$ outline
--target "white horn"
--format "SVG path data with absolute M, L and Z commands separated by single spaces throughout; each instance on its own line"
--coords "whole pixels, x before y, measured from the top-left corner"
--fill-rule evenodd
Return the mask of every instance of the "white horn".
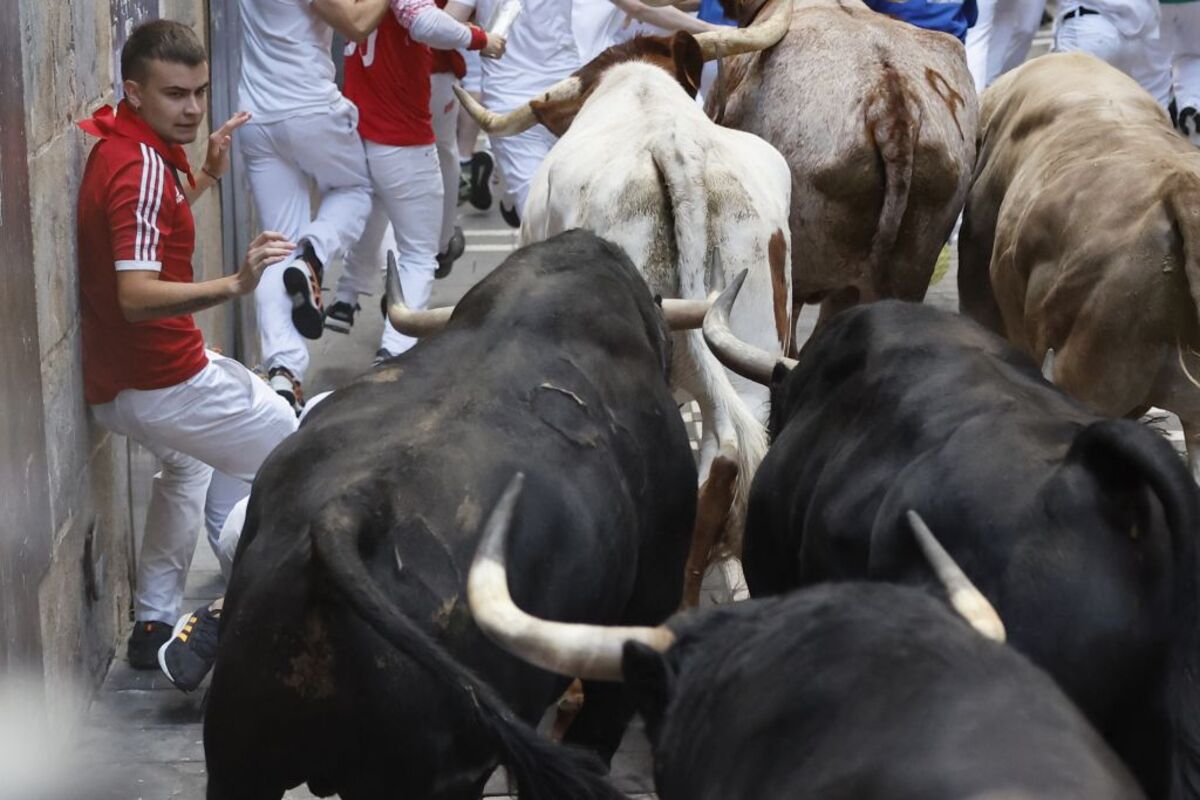
M 485 132 L 495 136 L 510 136 L 518 134 L 538 124 L 531 105 L 532 100 L 551 101 L 572 99 L 580 94 L 582 85 L 578 77 L 570 76 L 559 81 L 537 97 L 524 103 L 507 113 L 501 114 L 488 110 L 460 86 L 456 84 L 453 89 L 461 104 Z
M 696 329 L 702 327 L 704 319 L 711 305 L 710 301 L 676 299 L 661 299 L 661 307 L 669 328 L 675 330 Z
M 488 519 L 467 579 L 468 602 L 476 623 L 486 635 L 510 653 L 535 666 L 569 677 L 613 681 L 622 681 L 622 650 L 627 641 L 640 642 L 660 652 L 666 651 L 675 641 L 674 634 L 665 627 L 611 627 L 540 620 L 516 607 L 508 590 L 506 567 L 507 533 L 525 477 L 519 472 L 510 482 Z
M 972 583 L 942 546 L 916 511 L 908 510 L 906 517 L 919 546 L 947 593 L 951 604 L 959 614 L 984 637 L 1003 643 L 1006 638 L 1005 628 L 998 614 L 986 598 Z
M 729 318 L 735 299 L 748 274 L 748 270 L 743 270 L 721 294 L 712 305 L 704 319 L 703 326 L 704 337 L 711 351 L 723 365 L 738 375 L 763 385 L 769 385 L 776 366 L 781 364 L 790 370 L 798 363 L 795 359 L 774 356 L 766 351 L 742 341 L 735 336 L 729 326 Z
M 794 0 L 782 0 L 781 6 L 765 20 L 745 28 L 730 28 L 726 30 L 696 34 L 695 39 L 700 45 L 704 60 L 709 61 L 722 57 L 764 50 L 774 45 L 782 39 L 789 30 Z
M 439 331 L 446 325 L 453 311 L 453 307 L 446 307 L 428 310 L 413 310 L 406 305 L 394 253 L 389 250 L 387 258 L 387 275 L 386 286 L 387 316 L 393 328 L 403 334 L 415 337 L 422 337 Z

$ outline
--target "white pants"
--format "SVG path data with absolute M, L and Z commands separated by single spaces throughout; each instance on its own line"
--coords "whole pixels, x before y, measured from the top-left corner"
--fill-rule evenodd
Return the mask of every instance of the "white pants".
M 443 186 L 443 200 L 442 221 L 438 243 L 438 253 L 445 252 L 455 226 L 457 215 L 458 184 L 461 170 L 457 142 L 457 122 L 459 104 L 452 88 L 456 80 L 453 74 L 444 72 L 431 74 L 431 114 Z
M 504 180 L 507 193 L 515 199 L 516 207 L 522 216 L 533 178 L 544 159 L 558 138 L 542 125 L 535 126 L 515 136 L 493 137 L 491 141 L 494 156 Z
M 318 258 L 327 266 L 358 239 L 371 205 L 370 181 L 357 128 L 358 111 L 349 101 L 342 99 L 326 113 L 307 114 L 267 124 L 248 123 L 236 137 L 242 149 L 262 229 L 280 232 L 298 244 L 310 241 Z M 291 321 L 292 304 L 281 281 L 286 262 L 272 266 L 264 274 L 255 294 L 263 367 L 286 367 L 300 380 L 309 362 L 307 346 Z M 315 184 L 321 199 L 315 218 L 310 199 L 310 181 Z
M 977 92 L 981 92 L 1001 75 L 1024 62 L 1041 21 L 1046 0 L 978 0 L 978 18 L 976 24 L 967 31 L 966 48 L 968 67 L 974 79 Z
M 241 364 L 209 351 L 209 364 L 192 378 L 174 386 L 155 390 L 123 390 L 112 402 L 91 406 L 97 422 L 112 431 L 138 441 L 160 460 L 160 471 L 155 475 L 145 523 L 145 534 L 138 563 L 135 620 L 174 623 L 179 615 L 184 587 L 202 519 L 222 570 L 227 573 L 233 553 L 217 546 L 223 525 L 232 507 L 249 493 L 250 483 L 264 460 L 280 441 L 296 429 L 296 416 L 288 404 Z
M 1179 110 L 1188 106 L 1200 109 L 1200 0 L 1186 3 L 1161 3 L 1161 34 L 1163 44 L 1171 55 L 1173 63 L 1174 94 Z
M 360 294 L 370 294 L 378 289 L 381 264 L 377 258 L 389 220 L 394 230 L 398 268 L 406 301 L 411 308 L 424 308 L 431 292 L 442 221 L 443 195 L 442 175 L 436 145 L 396 147 L 366 141 L 364 145 L 374 191 L 374 200 L 361 237 L 347 255 L 344 269 L 337 286 L 337 299 L 352 302 Z M 417 340 L 399 333 L 386 321 L 381 346 L 394 355 L 408 350 Z
M 1053 52 L 1083 51 L 1094 55 L 1130 76 L 1152 95 L 1159 104 L 1165 108 L 1170 104 L 1171 86 L 1170 59 L 1161 41 L 1157 26 L 1136 37 L 1125 37 L 1104 14 L 1086 14 L 1064 19 L 1060 16 L 1056 24 Z

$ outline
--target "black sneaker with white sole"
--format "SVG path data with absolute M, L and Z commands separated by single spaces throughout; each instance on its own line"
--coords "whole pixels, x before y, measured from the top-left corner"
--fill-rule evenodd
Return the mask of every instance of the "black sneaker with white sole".
M 175 626 L 170 639 L 157 651 L 158 665 L 175 686 L 185 692 L 190 692 L 197 688 L 211 669 L 215 661 L 217 648 L 220 611 L 213 611 L 206 605 L 180 618 Z
M 385 348 L 379 348 L 376 352 L 372 361 L 372 367 L 377 367 L 389 360 L 397 357 L 397 354 L 393 354 Z
M 324 325 L 326 329 L 343 334 L 349 334 L 354 324 L 355 315 L 361 308 L 360 304 L 343 301 L 337 301 L 325 310 Z
M 304 337 L 310 339 L 319 339 L 324 329 L 324 317 L 321 293 L 321 283 L 323 276 L 323 265 L 309 242 L 305 242 L 301 256 L 293 261 L 284 271 L 283 278 L 285 289 L 293 305 L 292 317 L 295 328 Z
M 447 244 L 446 250 L 442 253 L 437 254 L 436 258 L 438 266 L 435 271 L 435 279 L 441 279 L 447 277 L 451 272 L 454 262 L 465 253 L 465 236 L 461 226 L 455 226 L 454 231 Z

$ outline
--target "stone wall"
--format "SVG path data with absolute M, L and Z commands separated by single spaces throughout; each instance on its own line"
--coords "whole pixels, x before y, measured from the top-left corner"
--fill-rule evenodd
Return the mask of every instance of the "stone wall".
M 128 630 L 134 523 L 130 501 L 128 442 L 105 431 L 92 421 L 83 398 L 75 234 L 77 189 L 92 141 L 74 125 L 102 104 L 114 102 L 114 39 L 121 21 L 133 13 L 181 20 L 207 39 L 207 3 L 201 0 L 19 0 L 37 325 L 49 493 L 49 517 L 37 536 L 49 537 L 50 563 L 39 589 L 42 660 L 49 700 L 59 695 L 51 687 L 73 683 L 94 687 Z M 211 190 L 194 206 L 198 243 L 194 264 L 198 281 L 223 273 L 219 197 Z M 211 345 L 231 347 L 219 333 L 228 329 L 229 307 L 198 315 Z M 195 165 L 202 161 L 206 130 L 190 150 Z

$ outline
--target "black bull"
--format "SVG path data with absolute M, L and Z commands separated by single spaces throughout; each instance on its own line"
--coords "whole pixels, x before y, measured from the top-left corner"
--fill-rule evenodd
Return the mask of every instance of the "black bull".
M 1046 382 L 1028 358 L 965 318 L 917 305 L 889 302 L 844 312 L 809 342 L 794 370 L 775 369 L 770 424 L 773 443 L 751 487 L 743 563 L 752 595 L 762 596 L 821 581 L 869 579 L 927 584 L 931 577 L 902 520 L 905 509 L 916 509 L 938 534 L 944 546 L 999 612 L 1011 644 L 1052 674 L 1154 796 L 1200 797 L 1200 650 L 1197 646 L 1197 490 L 1182 462 L 1162 438 L 1134 421 L 1101 419 Z
M 210 800 L 279 798 L 285 788 L 307 781 L 316 794 L 338 792 L 344 800 L 392 797 L 477 798 L 497 757 L 514 767 L 527 797 L 594 797 L 562 774 L 538 775 L 546 744 L 506 718 L 505 704 L 532 723 L 561 692 L 567 682 L 509 656 L 480 635 L 466 607 L 464 583 L 484 517 L 515 471 L 528 476 L 512 537 L 513 592 L 522 604 L 556 620 L 655 625 L 677 608 L 695 511 L 697 477 L 683 425 L 667 385 L 670 334 L 643 281 L 620 250 L 588 233 L 570 232 L 518 251 L 462 299 L 446 329 L 331 396 L 267 461 L 256 479 L 224 609 L 219 651 L 204 723 Z M 566 738 L 611 756 L 633 709 L 619 685 L 586 685 L 588 701 Z
M 985 638 L 920 589 L 879 583 L 827 583 L 786 595 L 679 614 L 655 629 L 566 626 L 525 616 L 505 593 L 504 540 L 511 490 L 491 515 L 468 582 L 470 605 L 481 628 L 512 652 L 565 674 L 591 674 L 623 679 L 636 699 L 654 751 L 655 787 L 662 800 L 783 800 L 787 798 L 844 798 L 858 800 L 960 800 L 964 798 L 1016 798 L 1046 800 L 1134 800 L 1143 797 L 1132 776 L 1053 681 L 1014 650 Z

